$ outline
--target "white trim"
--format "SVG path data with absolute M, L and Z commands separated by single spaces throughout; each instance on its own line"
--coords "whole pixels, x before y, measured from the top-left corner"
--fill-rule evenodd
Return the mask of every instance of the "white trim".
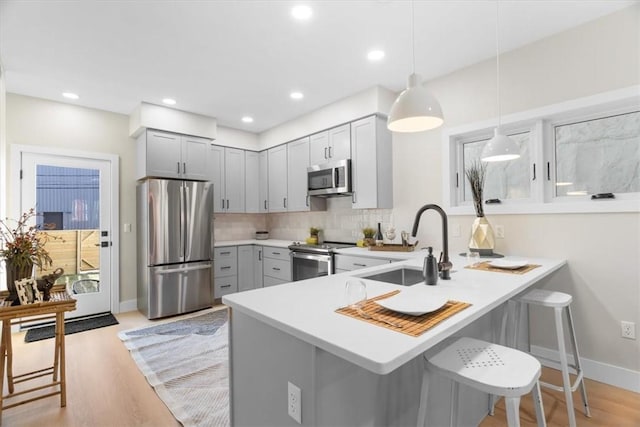
M 600 382 L 637 393 L 640 393 L 640 372 L 584 358 L 580 358 L 585 377 Z M 556 369 L 560 369 L 559 362 L 559 352 L 554 349 L 549 349 L 544 347 L 531 345 L 531 354 L 540 357 L 543 365 L 549 367 Z M 567 355 L 569 361 L 573 361 L 573 354 Z
M 122 313 L 126 312 L 135 311 L 137 310 L 137 299 L 131 299 L 124 301 L 120 302 L 119 307 L 119 312 Z
M 640 201 L 636 195 L 622 195 L 614 200 L 591 201 L 590 199 L 581 201 L 569 200 L 565 202 L 550 197 L 547 186 L 542 181 L 545 162 L 552 160 L 548 145 L 534 142 L 531 151 L 532 160 L 537 166 L 537 176 L 540 182 L 532 186 L 531 199 L 524 202 L 508 201 L 501 205 L 485 205 L 485 213 L 490 215 L 511 214 L 585 213 L 640 212 Z M 550 120 L 554 123 L 591 115 L 608 110 L 624 109 L 632 106 L 637 107 L 640 103 L 640 85 L 637 85 L 555 104 L 512 114 L 502 117 L 503 129 L 508 132 L 513 129 L 533 126 L 542 134 L 549 127 L 542 122 Z M 445 129 L 442 134 L 443 203 L 449 215 L 475 215 L 472 205 L 452 205 L 456 200 L 456 188 L 452 186 L 455 181 L 457 165 L 451 162 L 457 158 L 457 144 L 463 139 L 488 133 L 495 127 L 496 118 Z M 458 178 L 464 181 L 464 176 Z
M 120 242 L 120 215 L 119 208 L 120 170 L 119 156 L 112 154 L 32 145 L 11 144 L 10 148 L 11 168 L 9 172 L 12 176 L 12 189 L 11 194 L 21 195 L 19 169 L 15 170 L 15 165 L 21 165 L 21 159 L 22 153 L 29 153 L 83 158 L 107 161 L 109 162 L 112 182 L 111 189 L 111 240 L 112 244 L 110 256 L 111 296 L 110 304 L 112 313 L 119 313 L 120 303 L 119 299 L 120 279 L 119 270 Z M 13 205 L 13 216 L 18 218 L 21 203 Z

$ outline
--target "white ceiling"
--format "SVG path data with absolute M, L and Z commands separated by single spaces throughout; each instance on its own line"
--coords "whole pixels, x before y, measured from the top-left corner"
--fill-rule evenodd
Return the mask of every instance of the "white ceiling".
M 216 117 L 220 125 L 256 132 L 260 132 L 375 85 L 398 91 L 402 89 L 411 70 L 411 3 L 407 1 L 250 1 L 0 1 L 0 58 L 5 72 L 7 92 L 65 102 L 60 93 L 69 91 L 80 94 L 76 104 L 129 115 L 141 101 L 159 104 L 162 98 L 171 97 L 177 100 L 175 108 Z M 414 2 L 415 14 L 416 71 L 428 80 L 495 56 L 495 32 L 496 10 L 494 1 L 418 1 Z M 500 0 L 500 51 L 508 51 L 631 5 L 638 1 Z M 313 8 L 313 18 L 305 22 L 292 20 L 290 8 L 301 2 Z M 372 48 L 384 49 L 386 57 L 378 63 L 369 63 L 365 54 Z M 287 96 L 293 90 L 303 91 L 305 98 L 297 102 Z M 245 125 L 240 119 L 245 115 L 254 116 L 255 123 Z

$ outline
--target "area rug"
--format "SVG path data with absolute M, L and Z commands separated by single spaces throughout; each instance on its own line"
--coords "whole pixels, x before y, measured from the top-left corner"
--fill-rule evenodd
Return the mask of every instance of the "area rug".
M 102 315 L 74 320 L 65 321 L 65 335 L 69 335 L 94 329 L 115 325 L 119 323 L 117 319 L 110 313 Z M 26 343 L 53 338 L 55 334 L 55 325 L 52 325 L 30 328 L 25 335 L 24 339 Z
M 228 338 L 227 309 L 219 309 L 183 319 L 143 328 L 124 331 L 118 334 L 147 380 L 178 421 L 187 427 L 194 426 L 229 426 Z

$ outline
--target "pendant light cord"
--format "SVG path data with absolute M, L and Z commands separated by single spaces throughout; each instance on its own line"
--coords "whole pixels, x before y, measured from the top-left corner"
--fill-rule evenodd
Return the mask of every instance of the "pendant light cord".
M 415 23 L 414 10 L 414 1 L 412 0 L 411 3 L 411 26 L 412 48 L 412 74 L 415 74 L 415 31 L 414 27 Z
M 496 25 L 495 29 L 496 45 L 496 80 L 497 96 L 498 128 L 499 130 L 501 123 L 501 117 L 500 94 L 500 64 L 499 37 L 499 0 L 496 0 Z

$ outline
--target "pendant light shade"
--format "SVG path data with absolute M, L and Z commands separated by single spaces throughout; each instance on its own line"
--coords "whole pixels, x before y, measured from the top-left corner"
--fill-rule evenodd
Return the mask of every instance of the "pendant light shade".
M 412 73 L 408 80 L 407 89 L 401 93 L 392 105 L 387 124 L 388 129 L 395 132 L 416 132 L 428 130 L 436 128 L 442 125 L 444 121 L 441 108 L 438 102 L 421 84 L 421 79 L 419 75 Z
M 491 138 L 484 148 L 481 155 L 481 160 L 487 162 L 514 160 L 520 157 L 519 148 L 515 142 L 510 138 L 502 133 L 499 127 L 495 127 L 494 138 Z
M 513 160 L 520 157 L 519 148 L 515 142 L 501 131 L 500 102 L 500 64 L 499 60 L 500 56 L 499 51 L 499 4 L 496 0 L 496 27 L 495 31 L 496 41 L 496 85 L 497 99 L 498 121 L 497 126 L 495 129 L 494 135 L 485 146 L 481 154 L 481 160 L 487 162 L 492 162 Z
M 411 5 L 412 61 L 412 73 L 409 77 L 407 87 L 397 98 L 393 104 L 389 113 L 387 125 L 388 129 L 394 132 L 417 132 L 429 130 L 436 128 L 442 125 L 444 121 L 442 111 L 439 103 L 422 85 L 422 80 L 420 76 L 415 73 L 415 46 L 414 23 L 414 4 L 412 0 Z

